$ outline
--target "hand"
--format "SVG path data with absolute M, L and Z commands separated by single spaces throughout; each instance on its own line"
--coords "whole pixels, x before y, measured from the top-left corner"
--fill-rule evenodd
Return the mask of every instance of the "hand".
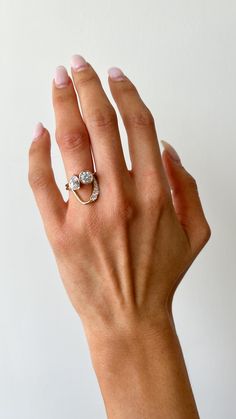
M 63 67 L 57 68 L 52 88 L 52 92 L 56 123 L 56 139 L 60 149 L 65 168 L 67 179 L 85 169 L 96 172 L 100 187 L 99 199 L 92 204 L 81 205 L 70 191 L 68 202 L 64 201 L 54 179 L 50 158 L 50 136 L 46 128 L 39 124 L 29 152 L 29 181 L 34 193 L 44 224 L 47 235 L 55 255 L 60 274 L 71 301 L 81 318 L 89 340 L 97 342 L 109 334 L 115 335 L 132 334 L 138 327 L 144 330 L 155 330 L 162 319 L 171 317 L 171 303 L 176 287 L 191 264 L 210 237 L 210 229 L 203 212 L 195 180 L 183 167 L 174 149 L 164 142 L 165 150 L 161 157 L 154 119 L 132 82 L 118 70 L 111 70 L 109 80 L 110 90 L 119 110 L 127 132 L 132 170 L 127 169 L 120 138 L 116 112 L 105 94 L 98 76 L 90 64 L 85 62 L 80 56 L 74 56 L 71 69 L 73 82 Z M 90 195 L 91 184 L 81 187 L 80 195 L 85 199 Z M 76 91 L 79 98 L 82 114 L 79 109 Z M 92 159 L 91 150 L 94 156 L 95 168 Z
M 90 145 L 93 151 L 101 193 L 95 203 L 83 206 L 70 194 L 68 202 L 64 202 L 53 177 L 50 159 L 50 140 L 48 131 L 44 129 L 32 144 L 30 150 L 30 161 L 29 180 L 39 206 L 49 240 L 53 248 L 61 275 L 74 307 L 85 322 L 112 327 L 127 325 L 127 310 L 134 319 L 140 317 L 148 323 L 155 321 L 159 312 L 169 306 L 175 289 L 181 277 L 209 238 L 209 228 L 200 203 L 195 180 L 182 166 L 178 160 L 171 160 L 168 150 L 163 154 L 164 170 L 158 144 L 153 115 L 141 99 L 135 87 L 127 77 L 117 80 L 109 79 L 110 89 L 126 127 L 133 170 L 128 171 L 123 154 L 115 110 L 105 94 L 98 77 L 91 65 L 87 64 L 80 71 L 72 70 L 73 83 L 63 68 L 59 68 L 53 84 L 53 100 L 56 122 L 56 137 L 62 156 L 68 178 L 84 169 L 93 170 Z M 82 187 L 80 193 L 89 196 L 91 186 Z M 78 107 L 76 91 L 79 97 L 83 118 Z M 173 190 L 173 204 L 171 198 L 170 185 Z

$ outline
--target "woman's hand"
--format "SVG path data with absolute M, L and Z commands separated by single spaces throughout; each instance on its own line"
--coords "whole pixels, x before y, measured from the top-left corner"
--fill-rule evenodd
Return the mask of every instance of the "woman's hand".
M 56 139 L 60 149 L 65 168 L 67 179 L 83 170 L 96 171 L 100 187 L 100 195 L 94 203 L 82 206 L 70 192 L 68 201 L 64 202 L 54 178 L 50 157 L 50 133 L 39 123 L 30 149 L 29 178 L 62 279 L 69 296 L 84 325 L 96 369 L 104 353 L 112 351 L 112 341 L 117 349 L 117 342 L 127 341 L 128 336 L 149 336 L 160 334 L 160 330 L 172 328 L 171 303 L 175 289 L 185 273 L 210 236 L 210 229 L 203 212 L 194 178 L 185 170 L 173 148 L 163 141 L 165 149 L 161 157 L 153 116 L 140 97 L 137 90 L 130 80 L 117 69 L 110 69 L 109 85 L 125 126 L 127 133 L 132 170 L 127 169 L 120 138 L 116 112 L 105 94 L 98 76 L 92 67 L 79 56 L 74 56 L 72 62 L 72 81 L 63 67 L 57 68 L 52 90 L 56 124 Z M 80 194 L 84 200 L 90 195 L 91 184 L 81 188 Z M 107 407 L 111 417 L 124 418 L 117 411 Z M 78 95 L 82 113 L 78 105 L 76 91 Z M 160 417 L 149 414 L 145 418 Z M 130 418 L 140 417 L 134 415 L 126 416 Z M 95 160 L 94 168 L 91 149 Z M 164 416 L 160 418 L 184 416 Z M 105 396 L 106 405 L 110 405 Z

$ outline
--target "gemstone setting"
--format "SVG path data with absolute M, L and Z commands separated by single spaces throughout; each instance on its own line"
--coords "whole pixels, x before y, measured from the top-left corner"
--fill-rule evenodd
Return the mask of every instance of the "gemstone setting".
M 81 171 L 79 175 L 79 179 L 82 184 L 89 184 L 93 182 L 94 178 L 93 173 L 89 171 Z
M 69 182 L 65 185 L 67 190 L 70 190 L 81 204 L 88 204 L 93 202 L 96 201 L 99 195 L 100 191 L 99 185 L 95 175 L 96 174 L 86 170 L 79 172 L 79 175 L 74 175 L 70 178 Z M 92 191 L 90 196 L 88 200 L 86 201 L 82 200 L 79 195 L 76 191 L 81 188 L 81 184 L 92 184 Z
M 78 177 L 79 176 L 73 175 L 70 180 L 69 183 L 69 187 L 71 190 L 75 190 L 80 189 L 80 181 Z

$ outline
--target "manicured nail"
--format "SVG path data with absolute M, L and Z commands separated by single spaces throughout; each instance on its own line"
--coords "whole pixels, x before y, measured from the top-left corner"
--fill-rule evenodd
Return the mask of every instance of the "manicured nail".
M 79 71 L 87 67 L 88 65 L 88 64 L 84 58 L 80 55 L 73 55 L 71 58 L 71 66 L 75 71 Z
M 44 127 L 42 123 L 40 122 L 38 122 L 35 127 L 33 134 L 33 141 L 37 141 L 35 140 L 39 139 L 42 134 L 44 130 Z
M 56 69 L 55 74 L 55 78 L 54 76 L 55 83 L 57 87 L 62 88 L 67 86 L 69 82 L 69 77 L 66 68 L 63 66 L 58 66 Z
M 166 150 L 173 161 L 179 164 L 181 164 L 181 161 L 179 156 L 175 149 L 171 146 L 168 142 L 161 140 L 161 142 L 165 150 Z
M 108 73 L 110 78 L 113 80 L 117 81 L 124 80 L 125 78 L 125 76 L 121 69 L 116 67 L 112 67 L 108 69 Z

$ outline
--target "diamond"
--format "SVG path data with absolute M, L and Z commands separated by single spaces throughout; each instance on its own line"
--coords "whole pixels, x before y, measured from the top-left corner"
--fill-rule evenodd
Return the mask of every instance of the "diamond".
M 96 179 L 94 176 L 94 185 L 92 195 L 90 196 L 90 200 L 93 201 L 95 201 L 97 198 L 99 194 L 99 187 Z
M 80 188 L 80 181 L 78 177 L 79 176 L 73 175 L 70 180 L 69 183 L 69 187 L 71 190 L 75 190 Z
M 79 178 L 82 184 L 89 184 L 93 182 L 93 174 L 89 171 L 82 171 L 79 176 Z

